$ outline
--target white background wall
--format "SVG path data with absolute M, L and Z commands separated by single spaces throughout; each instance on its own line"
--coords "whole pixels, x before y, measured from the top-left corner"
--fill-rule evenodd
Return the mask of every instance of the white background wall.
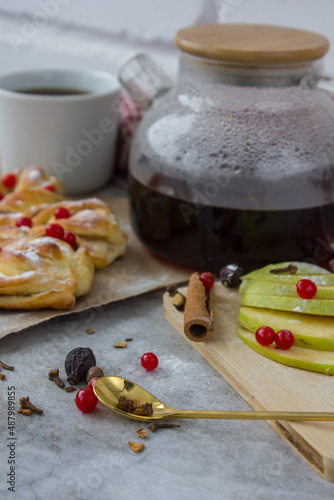
M 103 69 L 116 73 L 121 63 L 137 51 L 146 50 L 160 58 L 160 62 L 172 72 L 176 69 L 177 52 L 173 45 L 173 37 L 176 30 L 182 27 L 200 22 L 229 22 L 264 23 L 298 27 L 319 32 L 327 36 L 331 40 L 332 50 L 325 58 L 325 67 L 328 73 L 334 73 L 334 0 L 11 0 L 0 0 L 0 73 L 24 68 L 53 66 L 90 67 Z
M 241 22 L 252 23 L 262 23 L 289 26 L 317 32 L 327 37 L 330 41 L 332 49 L 325 58 L 325 64 L 328 71 L 334 73 L 334 0 L 214 0 L 215 4 L 220 6 L 220 21 L 235 23 Z

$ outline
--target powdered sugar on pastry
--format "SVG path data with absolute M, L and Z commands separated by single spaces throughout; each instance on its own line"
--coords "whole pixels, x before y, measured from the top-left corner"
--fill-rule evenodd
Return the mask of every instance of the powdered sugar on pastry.
M 104 202 L 96 198 L 74 201 L 64 200 L 61 195 L 62 187 L 57 178 L 49 177 L 40 167 L 30 167 L 17 173 L 18 182 L 15 188 L 0 201 L 0 245 L 2 249 L 0 253 L 0 308 L 11 309 L 38 309 L 43 308 L 68 309 L 74 305 L 76 298 L 88 293 L 91 287 L 95 268 L 103 268 L 125 252 L 127 237 L 120 228 L 113 212 Z M 75 233 L 75 240 L 71 242 L 73 246 L 61 239 L 46 236 L 46 224 L 61 224 L 65 232 Z M 69 217 L 57 220 L 55 212 L 60 207 L 67 208 Z M 25 226 L 17 227 L 16 223 L 19 217 L 29 217 L 32 227 Z M 43 189 L 47 185 L 53 186 L 55 190 Z
M 37 168 L 31 168 L 28 173 L 27 175 L 27 179 L 31 182 L 33 182 L 40 181 L 42 178 L 43 180 L 42 172 Z

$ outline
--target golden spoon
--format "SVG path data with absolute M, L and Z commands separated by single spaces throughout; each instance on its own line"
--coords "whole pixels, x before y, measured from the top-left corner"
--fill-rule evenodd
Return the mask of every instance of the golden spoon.
M 185 418 L 208 419 L 238 419 L 261 420 L 295 420 L 324 421 L 330 421 L 334 420 L 334 412 L 278 412 L 256 411 L 218 411 L 196 410 L 182 410 L 169 407 L 160 401 L 154 396 L 138 385 L 124 378 L 113 376 L 108 376 L 98 379 L 93 387 L 94 392 L 101 403 L 115 412 L 129 418 L 145 421 Z M 122 409 L 118 407 L 120 397 L 124 397 L 129 400 L 136 400 L 142 403 L 147 403 L 152 404 L 152 415 L 138 415 Z

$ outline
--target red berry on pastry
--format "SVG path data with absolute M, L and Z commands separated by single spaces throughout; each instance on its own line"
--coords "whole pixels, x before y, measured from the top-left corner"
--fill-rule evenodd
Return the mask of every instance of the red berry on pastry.
M 60 207 L 56 209 L 54 213 L 55 218 L 58 219 L 68 218 L 70 217 L 70 213 L 67 209 L 63 207 Z
M 64 241 L 73 247 L 76 245 L 76 237 L 74 233 L 70 232 L 65 232 L 63 238 Z
M 17 227 L 26 226 L 31 228 L 32 226 L 32 220 L 28 217 L 23 217 L 25 216 L 21 217 L 16 221 L 16 225 Z
M 61 239 L 63 239 L 64 235 L 64 230 L 62 226 L 58 224 L 50 224 L 46 226 L 46 235 L 50 237 Z
M 43 189 L 47 190 L 52 192 L 55 191 L 55 187 L 51 184 L 50 184 L 43 186 Z
M 16 175 L 12 173 L 7 173 L 2 179 L 3 184 L 8 188 L 11 188 L 15 186 L 17 180 Z
M 0 201 L 4 198 L 4 194 L 2 193 L 0 193 Z

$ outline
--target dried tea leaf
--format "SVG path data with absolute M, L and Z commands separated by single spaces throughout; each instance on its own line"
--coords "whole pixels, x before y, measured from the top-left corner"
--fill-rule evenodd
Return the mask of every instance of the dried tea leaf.
M 123 396 L 118 399 L 118 406 L 120 409 L 130 413 L 134 412 L 133 411 L 133 400 L 125 398 L 124 396 Z
M 23 415 L 31 415 L 32 413 L 33 412 L 29 409 L 23 409 L 22 412 Z
M 6 379 L 6 375 L 2 374 L 0 374 L 0 380 L 5 380 Z
M 141 404 L 135 409 L 134 409 L 133 413 L 134 415 L 147 416 L 151 416 L 153 413 L 152 403 L 143 403 Z
M 114 347 L 119 348 L 123 348 L 127 347 L 127 343 L 122 341 L 118 341 L 115 345 L 114 343 Z
M 133 399 L 133 410 L 135 410 L 143 405 L 144 403 L 143 404 L 140 400 L 136 399 Z
M 87 334 L 92 334 L 96 332 L 92 329 L 88 329 L 86 330 Z
M 141 428 L 136 431 L 136 432 L 138 436 L 138 437 L 142 438 L 146 438 L 148 437 L 148 433 L 147 432 L 144 428 Z
M 0 367 L 4 368 L 4 369 L 13 371 L 14 369 L 14 367 L 6 364 L 1 361 L 0 362 Z
M 126 338 L 125 340 L 126 342 L 130 342 L 134 339 L 132 338 Z
M 118 399 L 118 407 L 124 411 L 138 415 L 145 416 L 151 416 L 153 413 L 153 408 L 152 403 L 145 403 L 140 401 L 136 399 L 132 400 L 126 398 L 123 396 Z
M 70 393 L 68 392 L 72 392 L 76 390 L 76 387 L 72 386 L 69 386 L 65 388 L 65 392 Z
M 145 445 L 142 443 L 140 443 L 129 441 L 128 444 L 131 449 L 135 452 L 137 453 L 141 452 L 145 449 Z

